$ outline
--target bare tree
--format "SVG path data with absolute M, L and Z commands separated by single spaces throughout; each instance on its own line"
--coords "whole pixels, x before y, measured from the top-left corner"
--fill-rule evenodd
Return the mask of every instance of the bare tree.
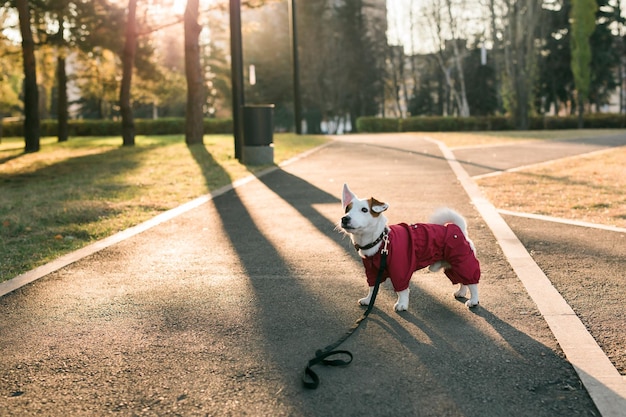
M 490 38 L 492 45 L 492 66 L 494 67 L 495 75 L 495 90 L 497 93 L 497 108 L 501 110 L 503 106 L 501 89 L 502 81 L 502 65 L 499 52 L 501 49 L 503 30 L 498 23 L 502 21 L 501 18 L 502 14 L 499 10 L 498 0 L 486 0 L 486 8 L 488 12 L 490 33 Z
M 464 57 L 466 46 L 460 47 L 458 43 L 464 40 L 460 39 L 461 34 L 459 29 L 463 24 L 456 15 L 462 15 L 463 8 L 459 4 L 457 14 L 453 13 L 454 6 L 450 0 L 437 0 L 428 4 L 430 8 L 425 10 L 425 14 L 428 24 L 433 42 L 437 49 L 435 55 L 446 81 L 446 85 L 455 102 L 460 116 L 469 116 L 470 112 L 466 92 L 462 61 Z M 456 70 L 456 77 L 453 76 L 452 70 Z
M 28 0 L 17 0 L 16 5 L 18 10 L 22 40 L 23 63 L 24 69 L 24 113 L 25 117 L 24 124 L 25 146 L 25 152 L 37 152 L 40 148 L 40 124 L 38 104 L 39 97 L 38 93 L 36 71 L 36 62 L 34 53 L 35 45 L 32 32 L 30 18 L 30 8 Z
M 457 72 L 457 77 L 459 84 L 459 91 L 456 98 L 459 105 L 459 111 L 460 115 L 466 117 L 470 116 L 470 111 L 467 98 L 464 72 L 462 62 L 466 48 L 466 44 L 462 46 L 463 52 L 458 44 L 461 42 L 466 42 L 466 39 L 462 39 L 458 28 L 459 24 L 456 17 L 453 14 L 453 6 L 451 0 L 445 0 L 448 16 L 451 34 L 452 38 L 450 43 L 452 44 L 452 60 Z M 460 7 L 461 11 L 463 11 L 465 7 Z
M 505 14 L 504 18 L 506 22 L 504 34 L 504 80 L 503 85 L 505 105 L 512 116 L 516 127 L 522 130 L 528 129 L 533 87 L 536 76 L 537 52 L 534 44 L 536 31 L 539 26 L 541 5 L 539 0 L 504 0 Z

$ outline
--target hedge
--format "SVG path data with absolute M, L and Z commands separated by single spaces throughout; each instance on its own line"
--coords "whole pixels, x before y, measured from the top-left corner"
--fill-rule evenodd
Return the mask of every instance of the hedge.
M 511 118 L 502 116 L 452 117 L 432 116 L 417 116 L 403 119 L 370 117 L 359 117 L 356 124 L 358 132 L 401 132 L 424 131 L 489 131 L 512 130 L 516 129 Z M 578 116 L 557 117 L 553 116 L 538 116 L 529 118 L 529 129 L 533 130 L 554 129 L 578 129 Z M 593 113 L 584 116 L 584 128 L 626 128 L 626 115 L 620 114 Z
M 357 118 L 356 124 L 357 132 L 395 132 L 400 131 L 400 127 L 401 119 L 393 118 L 364 117 L 363 117 Z
M 105 120 L 93 120 L 70 120 L 68 123 L 68 132 L 70 136 L 119 136 L 122 134 L 121 129 L 121 121 Z M 162 118 L 160 119 L 135 119 L 135 129 L 137 135 L 157 135 L 184 134 L 185 118 Z M 205 134 L 231 134 L 233 131 L 233 124 L 232 119 L 227 118 L 223 119 L 204 119 L 203 121 Z M 23 121 L 4 121 L 2 124 L 2 135 L 6 137 L 18 137 L 23 136 Z M 57 120 L 45 119 L 40 122 L 41 136 L 57 136 Z

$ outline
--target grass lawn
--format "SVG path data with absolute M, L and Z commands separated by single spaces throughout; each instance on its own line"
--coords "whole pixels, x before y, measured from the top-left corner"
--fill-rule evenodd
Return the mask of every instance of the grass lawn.
M 232 135 L 205 135 L 204 144 L 187 146 L 182 135 L 167 136 L 137 136 L 135 147 L 121 147 L 121 137 L 93 137 L 71 138 L 68 142 L 58 143 L 55 138 L 42 138 L 40 152 L 23 154 L 23 138 L 3 138 L 0 144 L 0 282 L 11 278 L 54 259 L 61 255 L 140 223 L 158 214 L 264 168 L 241 165 L 234 157 L 234 146 Z M 278 134 L 274 138 L 276 164 L 328 141 L 323 136 L 298 136 L 291 134 Z
M 517 212 L 538 214 L 626 228 L 626 146 L 597 153 L 559 160 L 550 163 L 500 175 L 478 179 L 477 182 L 486 196 L 496 207 Z

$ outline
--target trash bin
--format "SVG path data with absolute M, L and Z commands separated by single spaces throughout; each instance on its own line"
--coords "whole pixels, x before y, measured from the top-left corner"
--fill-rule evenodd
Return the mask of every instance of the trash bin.
M 274 160 L 273 147 L 273 114 L 274 104 L 264 104 L 262 105 L 246 105 L 243 109 L 243 134 L 244 144 L 242 156 L 244 164 L 256 165 L 273 164 Z

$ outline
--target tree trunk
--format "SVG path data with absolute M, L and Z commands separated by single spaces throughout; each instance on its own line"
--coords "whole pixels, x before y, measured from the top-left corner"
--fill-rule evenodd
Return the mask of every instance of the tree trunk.
M 184 16 L 185 58 L 185 66 L 187 85 L 187 99 L 185 129 L 185 139 L 187 144 L 203 143 L 203 107 L 205 100 L 205 94 L 204 81 L 200 58 L 199 35 L 202 27 L 198 24 L 199 0 L 187 0 L 187 4 Z
M 130 93 L 137 41 L 136 18 L 136 14 L 137 0 L 129 0 L 126 28 L 126 36 L 122 59 L 123 63 L 123 70 L 120 91 L 120 111 L 122 119 L 122 126 L 123 146 L 134 146 L 135 142 L 135 128 L 132 109 L 130 99 Z
M 534 44 L 535 29 L 539 24 L 539 6 L 537 0 L 509 1 L 507 3 L 507 10 L 505 18 L 506 23 L 505 52 L 505 83 L 504 88 L 506 96 L 507 108 L 514 120 L 514 124 L 517 129 L 524 130 L 529 129 L 530 119 L 530 105 L 532 101 L 533 88 L 536 70 L 536 50 Z
M 451 41 L 453 48 L 453 56 L 454 62 L 457 72 L 457 77 L 459 82 L 460 92 L 455 88 L 455 92 L 458 96 L 459 110 L 460 116 L 469 118 L 470 114 L 469 103 L 468 105 L 466 90 L 464 74 L 462 63 L 462 57 L 458 45 L 459 39 L 456 29 L 457 25 L 452 13 L 453 7 L 450 0 L 447 0 L 446 3 L 450 25 L 453 30 L 452 34 L 453 38 Z M 464 45 L 464 51 L 466 48 Z
M 25 152 L 37 152 L 40 148 L 40 126 L 38 102 L 39 95 L 38 92 L 36 74 L 36 64 L 34 52 L 35 47 L 30 24 L 30 13 L 28 0 L 17 0 L 16 5 L 18 10 L 22 43 L 23 62 L 24 72 L 24 113 L 25 117 L 24 124 L 25 146 Z
M 492 36 L 492 44 L 493 42 L 492 51 L 492 59 L 495 76 L 495 90 L 497 93 L 497 111 L 500 112 L 503 110 L 502 87 L 502 78 L 499 52 L 501 49 L 501 42 L 498 35 L 497 22 L 498 19 L 495 8 L 495 0 L 489 0 L 490 17 L 490 21 Z
M 583 100 L 579 99 L 578 102 L 578 129 L 583 129 L 584 127 L 584 104 Z
M 57 118 L 58 124 L 58 130 L 57 134 L 59 142 L 64 142 L 68 140 L 68 107 L 67 84 L 67 77 L 65 65 L 66 61 L 64 55 L 60 54 L 57 60 L 57 73 L 58 95 L 58 114 Z

